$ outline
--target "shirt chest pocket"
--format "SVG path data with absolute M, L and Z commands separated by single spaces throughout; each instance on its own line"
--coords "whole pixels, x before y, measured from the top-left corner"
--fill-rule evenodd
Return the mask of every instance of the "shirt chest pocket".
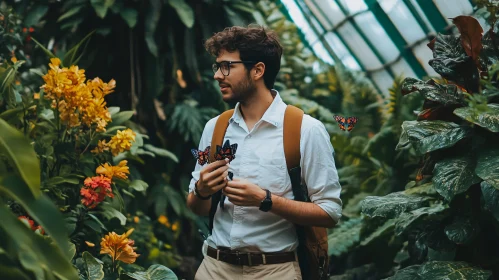
M 284 159 L 279 157 L 262 157 L 259 159 L 258 178 L 258 185 L 262 188 L 267 189 L 271 192 L 275 194 L 282 195 L 286 190 L 288 184 L 289 178 L 288 173 L 286 168 L 286 164 Z

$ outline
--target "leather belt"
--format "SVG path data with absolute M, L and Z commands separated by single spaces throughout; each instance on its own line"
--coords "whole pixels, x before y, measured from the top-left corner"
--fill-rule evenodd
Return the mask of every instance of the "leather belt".
M 220 261 L 235 265 L 243 265 L 252 266 L 266 264 L 276 264 L 290 262 L 298 260 L 295 252 L 269 253 L 260 253 L 242 252 L 229 250 L 219 249 L 215 249 L 209 246 L 208 245 L 207 255 L 211 257 Z

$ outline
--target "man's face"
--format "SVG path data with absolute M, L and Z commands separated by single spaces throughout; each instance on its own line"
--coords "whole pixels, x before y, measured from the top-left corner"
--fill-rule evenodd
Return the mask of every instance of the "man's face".
M 229 69 L 228 70 L 229 75 L 225 76 L 222 72 L 222 69 L 218 69 L 213 78 L 218 81 L 223 100 L 230 103 L 243 102 L 249 99 L 252 95 L 256 93 L 256 87 L 253 80 L 250 77 L 250 71 L 248 71 L 243 63 L 234 63 L 228 65 Z M 224 61 L 241 61 L 239 51 L 232 52 L 222 51 L 216 59 L 217 64 Z M 224 69 L 224 73 L 227 73 L 227 69 Z

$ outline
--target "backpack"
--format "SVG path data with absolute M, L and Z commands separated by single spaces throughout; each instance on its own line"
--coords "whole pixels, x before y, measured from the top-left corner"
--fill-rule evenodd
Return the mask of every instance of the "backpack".
M 297 250 L 298 258 L 303 280 L 320 280 L 327 279 L 329 261 L 327 235 L 327 229 L 322 227 L 318 227 L 295 225 L 296 227 L 299 244 Z M 287 105 L 284 118 L 284 127 L 283 140 L 285 156 L 294 196 L 296 201 L 311 202 L 308 193 L 307 188 L 301 184 L 300 149 L 300 144 L 301 126 L 304 113 L 301 109 L 291 105 Z M 235 109 L 231 109 L 221 114 L 216 123 L 212 138 L 211 147 L 222 146 L 226 130 L 229 124 L 229 120 Z M 209 228 L 210 234 L 212 233 L 214 216 L 221 198 L 222 192 L 220 191 L 212 195 L 211 207 L 209 215 Z M 210 149 L 210 162 L 214 162 L 215 148 Z

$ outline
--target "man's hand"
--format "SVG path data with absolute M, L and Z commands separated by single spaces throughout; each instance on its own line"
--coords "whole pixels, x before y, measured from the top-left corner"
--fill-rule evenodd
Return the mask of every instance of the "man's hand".
M 225 159 L 214 162 L 207 165 L 200 171 L 200 178 L 196 185 L 198 193 L 202 196 L 209 196 L 215 193 L 219 190 L 223 188 L 227 185 L 228 168 L 229 168 L 228 164 L 229 160 Z
M 257 185 L 243 179 L 234 178 L 234 179 L 228 182 L 226 187 L 224 188 L 223 192 L 234 205 L 243 206 L 252 206 L 259 207 L 266 196 L 266 192 L 261 188 Z

